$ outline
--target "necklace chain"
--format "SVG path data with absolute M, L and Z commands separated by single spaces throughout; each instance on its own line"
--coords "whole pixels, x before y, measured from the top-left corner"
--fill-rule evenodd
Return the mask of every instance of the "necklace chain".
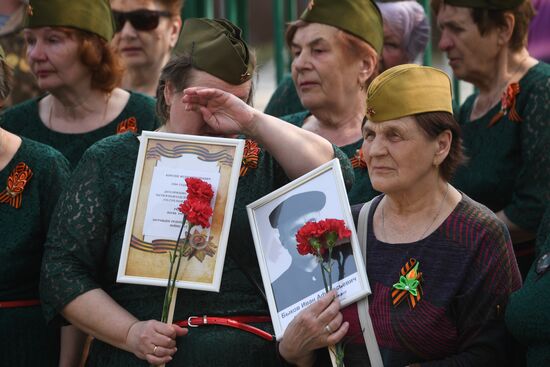
M 447 182 L 446 190 L 443 198 L 440 203 L 438 210 L 436 214 L 431 222 L 426 228 L 416 241 L 417 241 L 421 240 L 431 227 L 432 227 L 436 220 L 440 215 L 446 199 L 449 191 L 449 186 L 450 186 Z M 385 219 L 384 211 L 385 205 L 382 205 L 381 211 L 382 227 L 382 231 L 384 239 L 388 240 L 387 239 L 385 231 L 385 222 L 384 217 Z

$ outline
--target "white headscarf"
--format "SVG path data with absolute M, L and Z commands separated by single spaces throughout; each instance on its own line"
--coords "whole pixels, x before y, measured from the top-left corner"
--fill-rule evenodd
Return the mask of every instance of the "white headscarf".
M 423 7 L 415 1 L 398 1 L 394 2 L 377 3 L 380 9 L 383 19 L 384 25 L 387 25 L 391 30 L 402 38 L 403 43 L 402 45 L 408 56 L 410 62 L 413 62 L 425 48 L 430 36 L 430 28 Z

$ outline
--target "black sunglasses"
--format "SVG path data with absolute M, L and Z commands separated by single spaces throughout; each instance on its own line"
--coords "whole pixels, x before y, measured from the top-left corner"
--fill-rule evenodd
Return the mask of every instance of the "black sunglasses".
M 134 11 L 128 12 L 112 11 L 114 18 L 116 27 L 115 32 L 120 32 L 124 26 L 125 22 L 129 21 L 133 28 L 139 31 L 149 31 L 153 30 L 157 28 L 159 24 L 159 18 L 162 16 L 166 17 L 170 17 L 173 15 L 167 11 L 160 11 L 144 9 L 140 9 Z

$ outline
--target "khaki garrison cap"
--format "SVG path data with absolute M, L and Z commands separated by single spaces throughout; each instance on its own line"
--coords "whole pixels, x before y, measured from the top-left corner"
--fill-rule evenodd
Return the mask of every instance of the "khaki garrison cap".
M 367 91 L 367 118 L 373 122 L 381 122 L 421 113 L 441 111 L 452 113 L 452 101 L 451 82 L 447 74 L 439 69 L 411 64 L 405 64 L 388 69 L 373 80 Z
M 380 54 L 383 46 L 383 28 L 382 17 L 380 11 L 374 2 L 370 0 L 310 0 L 308 6 L 300 17 L 300 19 L 307 22 L 325 24 L 341 29 L 362 39 L 368 43 Z
M 254 71 L 254 64 L 247 45 L 243 39 L 241 29 L 225 19 L 192 18 L 185 20 L 180 37 L 181 41 L 178 46 L 178 50 L 190 56 L 192 65 L 197 68 L 215 76 L 233 85 L 239 85 L 251 79 Z
M 71 27 L 90 32 L 98 35 L 107 41 L 112 39 L 114 32 L 114 20 L 111 11 L 110 5 L 108 0 L 31 0 L 27 8 L 27 16 L 25 26 L 29 28 L 44 27 Z

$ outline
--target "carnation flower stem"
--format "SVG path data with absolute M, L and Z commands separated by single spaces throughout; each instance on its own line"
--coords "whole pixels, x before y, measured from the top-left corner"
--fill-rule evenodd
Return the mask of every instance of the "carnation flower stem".
M 344 347 L 342 343 L 343 342 L 336 343 L 338 344 L 328 346 L 329 354 L 331 359 L 331 363 L 333 367 L 344 367 Z
M 177 256 L 178 258 L 176 267 L 172 282 L 172 289 L 176 288 L 175 287 L 175 284 L 177 279 L 180 267 L 182 256 L 183 258 L 183 245 L 180 246 L 179 243 L 180 241 L 178 237 L 177 245 L 174 253 L 178 252 Z M 188 241 L 188 239 L 190 234 L 190 230 L 189 230 L 184 241 L 184 246 Z
M 332 290 L 332 253 L 333 247 L 328 245 L 328 261 L 322 260 L 321 266 L 322 270 L 323 280 L 325 284 L 325 289 L 327 293 Z M 335 345 L 329 345 L 328 348 L 332 366 L 335 367 L 344 367 L 343 359 L 344 357 L 344 348 L 341 341 Z M 328 279 L 328 285 L 325 277 L 325 272 Z
M 328 271 L 327 269 L 328 274 L 328 278 L 329 286 L 328 285 L 329 291 L 332 290 L 332 247 L 329 247 L 328 254 Z
M 330 290 L 330 285 L 327 280 L 326 277 L 326 270 L 323 263 L 321 263 L 321 267 L 323 280 L 325 291 L 326 292 L 328 293 Z
M 169 309 L 170 305 L 172 302 L 172 298 L 175 293 L 174 290 L 177 277 L 180 265 L 181 259 L 181 250 L 183 246 L 180 246 L 180 238 L 185 226 L 186 222 L 186 218 L 185 215 L 179 232 L 175 247 L 170 257 L 170 264 L 168 280 L 167 288 L 165 294 L 162 312 L 161 321 L 166 323 L 168 319 Z M 174 264 L 177 256 L 178 260 L 174 275 Z M 187 234 L 186 241 L 189 234 Z

